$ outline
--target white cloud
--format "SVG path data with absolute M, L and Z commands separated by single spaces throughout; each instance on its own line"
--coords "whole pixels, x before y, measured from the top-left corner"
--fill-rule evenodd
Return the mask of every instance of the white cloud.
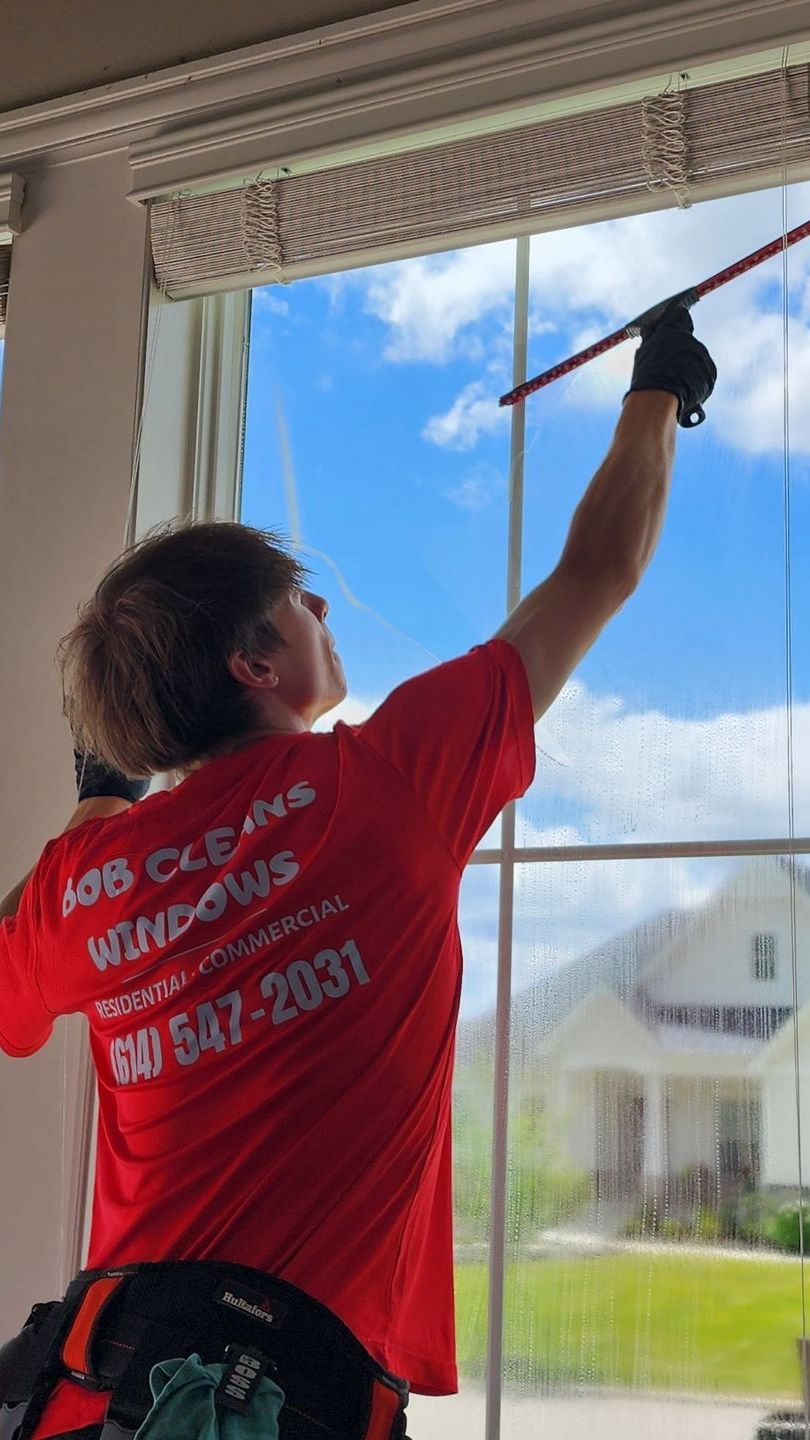
M 701 204 L 683 212 L 659 212 L 536 236 L 532 243 L 531 330 L 558 329 L 560 358 L 633 317 L 661 298 L 703 279 L 782 232 L 781 193 L 766 192 Z M 514 245 L 501 243 L 385 266 L 366 274 L 366 308 L 387 326 L 386 359 L 443 363 L 478 348 L 499 366 L 507 389 L 506 367 L 514 278 Z M 725 442 L 750 454 L 778 451 L 782 445 L 782 354 L 781 260 L 740 277 L 699 304 L 694 312 L 696 327 L 717 360 L 720 382 L 711 403 L 712 423 Z M 810 408 L 803 402 L 810 382 L 810 245 L 809 241 L 790 252 L 788 266 L 791 312 L 790 339 L 791 439 L 795 451 L 810 454 Z M 627 385 L 634 347 L 625 344 L 584 368 L 565 390 L 565 403 L 575 407 L 615 407 Z M 444 416 L 431 417 L 422 434 L 434 443 L 459 446 L 462 435 L 477 438 L 498 423 L 488 414 L 484 388 L 470 401 L 468 385 Z M 791 223 L 810 206 L 810 185 L 790 188 Z M 463 424 L 474 402 L 476 426 L 465 430 Z
M 713 415 L 720 431 L 728 443 L 747 453 L 782 452 L 784 441 L 783 323 L 781 313 L 749 311 L 730 318 L 721 335 L 712 336 L 713 327 L 707 327 L 707 339 L 717 358 L 718 369 L 724 380 L 712 402 Z M 788 358 L 791 450 L 803 454 L 810 454 L 810 410 L 806 398 L 810 389 L 810 325 L 797 319 L 791 319 Z
M 577 680 L 569 685 L 535 730 L 538 744 L 561 763 L 538 757 L 538 776 L 518 824 L 518 847 L 578 846 L 602 842 L 642 842 L 770 837 L 788 834 L 786 717 L 779 705 L 688 720 L 656 710 L 631 710 L 619 696 L 597 695 Z M 650 859 L 563 861 L 517 867 L 512 989 L 519 990 L 546 972 L 666 910 L 694 909 L 706 903 L 730 872 L 748 862 L 730 857 L 670 857 Z M 490 1007 L 495 930 L 492 886 L 472 875 L 462 917 L 465 942 L 473 957 L 463 1012 L 467 1017 Z M 810 703 L 794 704 L 794 797 L 797 832 L 806 833 L 810 822 Z
M 253 296 L 253 304 L 260 310 L 286 316 L 289 312 L 289 302 L 284 298 L 278 295 L 273 288 L 267 286 L 254 289 Z
M 458 508 L 465 510 L 472 514 L 486 508 L 492 501 L 493 495 L 491 485 L 479 475 L 470 475 L 457 485 L 445 492 L 446 498 L 450 499 Z
M 313 730 L 320 732 L 330 732 L 338 721 L 342 721 L 348 724 L 359 724 L 367 720 L 381 702 L 381 697 L 373 698 L 349 693 L 343 701 L 327 714 L 321 717 L 314 725 Z
M 577 679 L 569 683 L 535 729 L 539 753 L 536 781 L 523 806 L 525 819 L 517 825 L 519 846 L 566 846 L 596 842 L 654 842 L 673 838 L 690 840 L 787 835 L 788 831 L 786 717 L 782 706 L 725 712 L 703 719 L 676 717 L 657 709 L 631 710 L 618 695 L 597 695 Z M 805 834 L 810 826 L 810 701 L 793 704 L 793 796 L 797 830 Z M 317 724 L 316 730 L 331 730 L 337 720 L 360 724 L 380 705 L 382 696 L 351 694 Z M 562 805 L 566 819 L 554 818 Z M 492 833 L 485 843 L 497 843 Z
M 577 823 L 589 840 L 647 842 L 675 837 L 685 839 L 785 835 L 788 828 L 786 718 L 781 706 L 717 714 L 705 719 L 675 717 L 658 710 L 630 711 L 620 697 L 594 694 L 578 680 L 570 683 L 537 727 L 537 744 L 564 762 L 558 765 L 538 758 L 538 776 L 528 809 L 535 825 L 559 803 L 574 805 L 581 818 Z M 794 768 L 793 780 L 795 815 L 800 829 L 810 823 L 810 702 L 793 706 Z
M 784 445 L 784 326 L 781 294 L 772 269 L 753 271 L 699 303 L 693 311 L 696 333 L 707 345 L 718 367 L 718 385 L 710 404 L 711 422 L 717 434 L 732 447 L 748 454 L 779 453 Z M 791 448 L 797 453 L 810 454 L 810 410 L 804 401 L 810 385 L 810 316 L 807 309 L 810 250 L 792 257 L 789 275 L 790 310 L 788 359 Z M 565 402 L 575 407 L 616 408 L 630 381 L 635 345 L 623 344 L 578 371 L 565 392 Z M 603 326 L 594 323 L 571 335 L 571 351 L 583 348 L 617 321 L 618 316 L 607 314 Z
M 486 316 L 499 318 L 507 341 L 511 331 L 511 308 L 514 279 L 514 243 L 500 242 L 483 247 L 396 263 L 367 272 L 366 310 L 384 322 L 389 329 L 385 355 L 388 360 L 444 362 L 453 356 L 459 336 Z
M 482 434 L 492 433 L 503 428 L 509 421 L 508 410 L 498 407 L 497 396 L 488 391 L 483 382 L 473 381 L 461 391 L 447 412 L 429 418 L 422 431 L 422 438 L 438 446 L 464 452 L 474 448 Z

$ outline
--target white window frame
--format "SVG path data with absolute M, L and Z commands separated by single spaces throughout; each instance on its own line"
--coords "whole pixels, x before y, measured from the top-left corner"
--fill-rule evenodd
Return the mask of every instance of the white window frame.
M 250 291 L 240 291 L 174 303 L 153 292 L 148 324 L 136 505 L 133 520 L 134 538 L 140 538 L 157 524 L 172 518 L 236 520 L 240 510 L 251 300 Z
M 172 519 L 235 521 L 239 519 L 247 390 L 247 370 L 251 309 L 251 292 L 237 292 L 175 303 L 168 302 L 153 289 L 148 313 L 143 403 L 136 442 L 138 475 L 129 527 L 132 539 L 141 539 L 154 527 Z M 77 1218 L 68 1230 L 61 1263 L 61 1282 L 64 1287 L 84 1262 L 89 1242 L 98 1112 L 92 1060 L 88 1046 L 77 1039 L 78 1050 L 72 1059 L 77 1073 L 79 1110 L 74 1149 L 76 1155 L 68 1205 Z

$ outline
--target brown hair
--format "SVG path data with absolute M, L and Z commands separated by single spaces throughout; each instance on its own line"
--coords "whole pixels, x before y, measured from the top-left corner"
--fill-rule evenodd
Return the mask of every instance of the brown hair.
M 254 715 L 250 697 L 229 672 L 227 660 L 235 650 L 264 655 L 284 645 L 271 620 L 273 607 L 303 581 L 306 571 L 271 532 L 226 522 L 163 527 L 125 552 L 105 574 L 92 599 L 80 609 L 78 623 L 60 644 L 59 659 L 63 677 L 65 711 L 78 747 L 134 777 L 181 768 L 215 751 L 221 744 L 250 730 Z

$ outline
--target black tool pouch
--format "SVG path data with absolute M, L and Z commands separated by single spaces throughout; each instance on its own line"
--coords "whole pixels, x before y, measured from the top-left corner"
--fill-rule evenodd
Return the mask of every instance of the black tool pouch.
M 21 1332 L 0 1347 L 0 1440 L 14 1440 L 22 1424 L 54 1344 L 56 1312 L 59 1308 L 59 1301 L 35 1305 Z

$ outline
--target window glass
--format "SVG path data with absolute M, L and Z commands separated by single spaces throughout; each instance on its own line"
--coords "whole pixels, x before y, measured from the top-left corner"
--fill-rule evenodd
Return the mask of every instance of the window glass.
M 498 868 L 492 864 L 469 866 L 462 883 L 460 926 L 465 959 L 453 1094 L 455 1264 L 459 1393 L 456 1397 L 411 1397 L 409 1431 L 422 1440 L 446 1440 L 449 1434 L 483 1440 L 485 1424 L 485 1364 L 487 1349 L 487 1321 L 494 1054 L 491 1019 L 495 1007 L 497 970 Z
M 365 710 L 403 678 L 488 639 L 501 622 L 504 613 L 509 425 L 496 397 L 510 380 L 515 245 L 509 242 L 254 292 L 242 517 L 248 523 L 280 528 L 301 544 L 327 599 L 350 684 L 350 713 Z
M 703 426 L 692 433 L 680 431 L 671 500 L 660 546 L 638 590 L 585 658 L 559 700 L 538 727 L 538 778 L 522 809 L 518 838 L 527 844 L 607 842 L 787 835 L 789 831 L 785 586 L 783 260 L 780 255 L 701 300 L 692 311 L 696 329 L 715 355 L 720 378 Z M 530 375 L 615 328 L 652 303 L 711 274 L 783 233 L 782 191 L 770 191 L 535 237 L 532 242 Z M 630 341 L 527 400 L 524 584 L 529 587 L 547 573 L 559 552 L 575 505 L 608 446 L 623 394 L 629 385 L 635 345 Z M 787 251 L 789 327 L 791 572 L 796 827 L 810 825 L 810 794 L 805 780 L 804 729 L 810 721 L 810 673 L 804 635 L 810 579 L 800 560 L 810 538 L 809 429 L 804 399 L 810 356 L 810 241 Z M 806 219 L 810 186 L 796 186 L 788 194 L 788 226 Z
M 802 1018 L 810 998 L 808 858 L 798 861 L 794 887 L 790 867 L 781 856 L 749 860 L 596 861 L 523 866 L 517 871 L 509 1155 L 508 1249 L 504 1351 L 504 1437 L 538 1434 L 663 1435 L 753 1437 L 767 1413 L 797 1406 L 801 1386 L 796 1341 L 801 1332 L 801 1269 L 798 1264 L 797 1089 L 793 1060 L 793 974 Z M 786 957 L 772 993 L 764 996 L 743 956 L 754 932 L 773 936 Z M 807 1075 L 802 1063 L 798 1101 L 810 1108 Z

